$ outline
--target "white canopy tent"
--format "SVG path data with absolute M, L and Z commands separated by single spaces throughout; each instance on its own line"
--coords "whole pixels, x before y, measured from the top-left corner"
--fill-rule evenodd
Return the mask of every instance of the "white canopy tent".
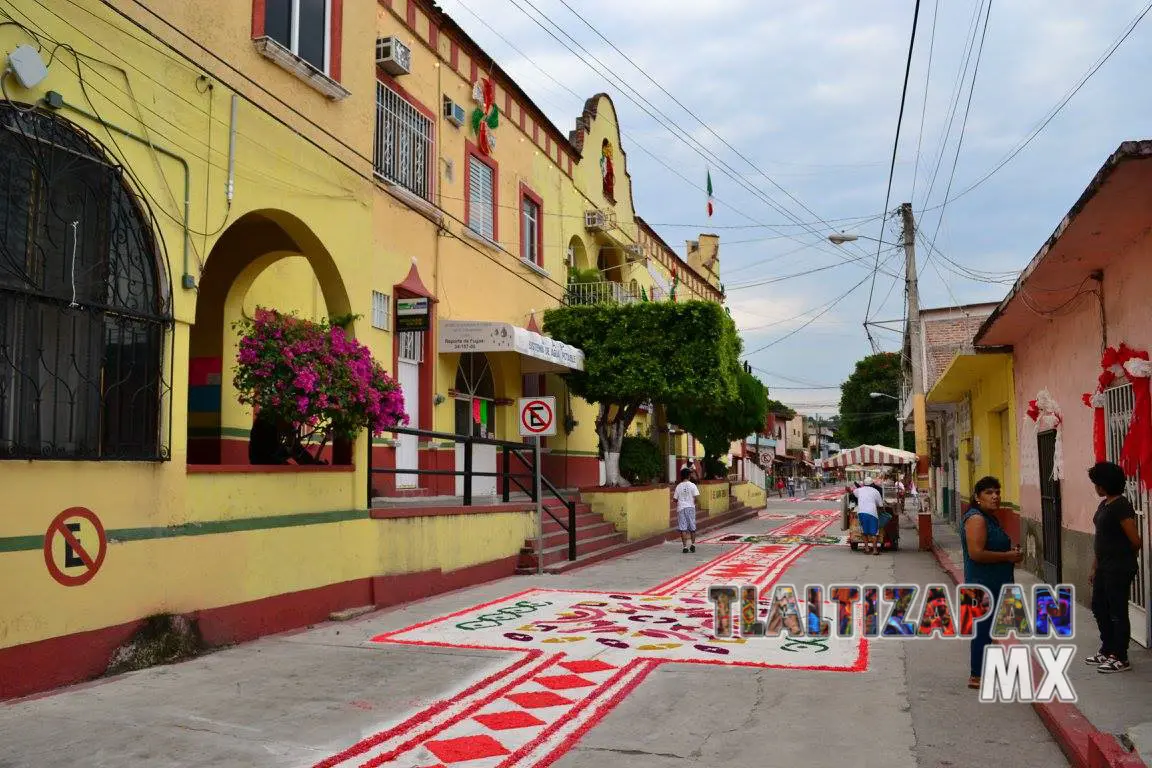
M 875 466 L 879 465 L 888 466 L 902 466 L 916 463 L 918 457 L 913 453 L 879 445 L 863 445 L 845 451 L 820 461 L 820 467 L 827 469 L 834 468 L 845 469 L 854 465 Z

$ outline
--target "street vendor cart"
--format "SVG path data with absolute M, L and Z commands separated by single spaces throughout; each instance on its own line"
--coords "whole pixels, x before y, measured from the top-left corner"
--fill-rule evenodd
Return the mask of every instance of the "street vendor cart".
M 840 453 L 822 461 L 822 466 L 829 469 L 870 468 L 877 474 L 889 470 L 896 469 L 902 474 L 911 470 L 917 459 L 916 454 L 878 445 L 864 445 Z M 894 482 L 878 480 L 874 483 L 882 491 L 883 505 L 880 510 L 880 549 L 899 550 L 900 534 L 897 491 Z M 855 500 L 850 487 L 846 487 L 841 502 L 842 529 L 849 531 L 849 546 L 856 551 L 864 540 L 855 511 Z

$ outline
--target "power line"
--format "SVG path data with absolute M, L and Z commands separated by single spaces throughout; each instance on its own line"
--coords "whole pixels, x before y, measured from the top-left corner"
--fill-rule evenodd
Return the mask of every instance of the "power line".
M 591 30 L 669 98 L 726 147 L 807 212 L 817 217 L 819 221 L 827 226 L 831 226 L 828 222 L 823 220 L 806 205 L 773 179 L 763 170 L 721 136 L 717 132 L 657 81 L 643 68 L 622 51 L 565 0 L 559 1 Z M 532 0 L 526 0 L 530 5 Z
M 910 199 L 914 199 L 921 157 L 922 144 L 928 99 L 929 86 L 930 86 L 936 26 L 939 10 L 939 0 L 936 0 L 934 7 L 927 66 L 922 112 L 912 187 L 912 191 Z
M 908 51 L 904 80 L 888 181 L 885 201 L 881 215 L 886 217 L 890 200 L 902 122 L 904 112 L 915 42 L 920 6 L 920 0 L 916 0 L 912 29 Z M 875 352 L 875 342 L 867 325 L 869 319 L 876 277 L 879 271 L 882 243 L 878 242 L 874 265 L 871 276 L 872 280 L 865 316 L 865 329 L 869 340 L 872 344 Z
M 1023 151 L 1055 118 L 1079 91 L 1104 65 L 1127 39 L 1152 9 L 1152 3 L 1149 3 L 1135 18 L 1123 34 L 1057 105 L 1043 121 L 1013 150 L 1000 162 L 978 180 L 955 196 L 941 204 L 932 208 L 925 208 L 921 213 L 937 209 L 970 193 L 982 185 Z

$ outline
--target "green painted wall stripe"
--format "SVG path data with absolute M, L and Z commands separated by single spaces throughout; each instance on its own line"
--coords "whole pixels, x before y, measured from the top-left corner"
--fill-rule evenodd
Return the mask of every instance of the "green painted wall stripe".
M 0 538 L 0 552 L 11 552 L 31 550 L 39 550 L 43 548 L 43 535 L 36 536 L 18 536 L 14 537 Z
M 187 523 L 175 526 L 113 529 L 106 532 L 110 542 L 144 541 L 158 539 L 219 534 L 333 523 L 369 519 L 370 510 L 362 509 L 259 517 Z M 43 549 L 43 535 L 33 536 L 0 537 L 0 552 L 11 552 Z

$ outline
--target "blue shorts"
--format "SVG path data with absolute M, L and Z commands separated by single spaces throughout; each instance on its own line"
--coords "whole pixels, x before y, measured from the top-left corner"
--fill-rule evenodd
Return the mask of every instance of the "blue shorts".
M 678 510 L 678 530 L 682 532 L 696 532 L 696 510 L 693 508 L 682 508 Z
M 865 514 L 860 514 L 858 518 L 863 536 L 874 536 L 878 534 L 879 528 L 877 516 Z

